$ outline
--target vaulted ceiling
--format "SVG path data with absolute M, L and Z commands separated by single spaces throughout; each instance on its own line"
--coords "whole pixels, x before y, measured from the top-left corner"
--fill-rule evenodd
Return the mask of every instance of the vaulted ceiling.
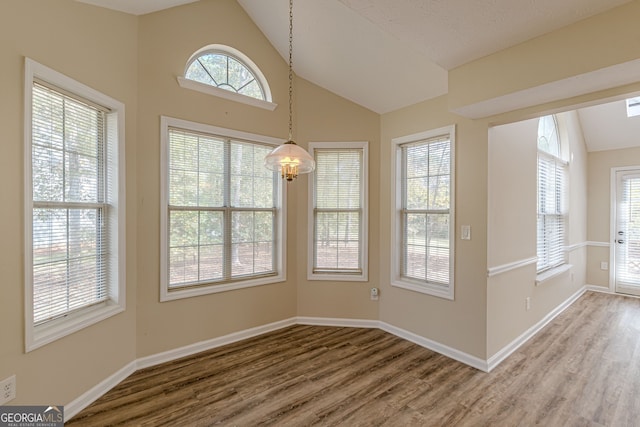
M 626 3 L 633 0 L 309 0 L 294 0 L 294 70 L 296 74 L 326 89 L 378 113 L 385 113 L 447 93 L 447 73 L 450 69 Z M 237 0 L 247 13 L 284 58 L 288 58 L 288 0 Z M 78 0 L 84 2 L 139 15 L 192 2 L 197 0 Z

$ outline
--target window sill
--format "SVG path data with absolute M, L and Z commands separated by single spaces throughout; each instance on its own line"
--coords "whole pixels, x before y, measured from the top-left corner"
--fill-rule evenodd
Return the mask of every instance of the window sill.
M 563 264 L 563 265 L 553 268 L 537 275 L 535 283 L 537 287 L 538 286 L 568 271 L 572 268 L 572 264 Z
M 278 105 L 272 102 L 262 100 L 239 94 L 229 91 L 187 79 L 178 75 L 177 80 L 180 87 L 196 91 L 221 98 L 238 102 L 272 111 L 276 109 Z
M 211 294 L 241 289 L 259 286 L 283 282 L 287 279 L 283 273 L 279 275 L 259 278 L 237 282 L 195 286 L 180 288 L 178 287 L 168 290 L 166 283 L 163 283 L 161 290 L 160 301 L 164 302 L 193 297 Z
M 395 287 L 401 288 L 424 294 L 446 299 L 450 300 L 454 300 L 454 292 L 452 283 L 447 286 L 441 286 L 433 284 L 412 282 L 405 280 L 395 279 L 397 280 L 392 280 L 391 285 Z
M 307 275 L 307 280 L 312 281 L 331 281 L 356 282 L 365 282 L 369 280 L 366 274 L 332 273 L 312 273 Z
M 108 318 L 124 311 L 124 307 L 112 301 L 108 301 L 79 311 L 58 319 L 52 320 L 41 325 L 30 327 L 32 333 L 27 337 L 26 344 L 26 352 L 29 352 L 47 344 L 71 334 Z

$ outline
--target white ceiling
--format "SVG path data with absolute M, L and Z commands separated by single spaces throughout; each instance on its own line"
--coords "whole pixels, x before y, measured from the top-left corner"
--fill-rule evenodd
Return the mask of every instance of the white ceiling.
M 447 70 L 626 3 L 633 0 L 294 0 L 294 46 L 293 67 L 296 74 L 330 91 L 381 114 L 448 93 Z M 578 110 L 589 151 L 640 145 L 640 141 L 633 141 L 632 135 L 640 135 L 640 118 L 627 119 L 623 100 L 615 103 Z M 237 0 L 247 13 L 284 58 L 288 58 L 288 0 Z M 77 0 L 82 2 L 140 15 L 199 0 Z M 476 108 L 490 108 L 479 104 Z
M 525 41 L 602 12 L 627 2 L 629 0 L 339 0 L 386 32 L 409 44 L 434 62 L 448 70 L 473 60 Z
M 189 3 L 194 2 L 199 0 L 76 0 L 81 2 L 107 8 L 135 15 L 141 15 L 154 12 Z
M 318 85 L 379 113 L 391 111 L 428 99 L 445 94 L 448 88 L 447 71 L 416 51 L 412 47 L 386 32 L 337 0 L 294 0 L 294 42 L 293 64 L 296 74 Z M 288 58 L 288 0 L 237 0 L 284 58 Z
M 588 152 L 589 151 L 598 151 L 627 148 L 640 146 L 640 116 L 631 117 L 627 117 L 626 106 L 626 101 L 622 100 L 579 109 L 578 112 Z
M 376 112 L 384 113 L 444 94 L 448 91 L 447 70 L 462 64 L 618 6 L 632 0 L 294 0 L 294 70 L 299 76 Z M 284 58 L 288 58 L 288 0 L 237 0 Z M 196 1 L 191 0 L 78 0 L 138 15 Z

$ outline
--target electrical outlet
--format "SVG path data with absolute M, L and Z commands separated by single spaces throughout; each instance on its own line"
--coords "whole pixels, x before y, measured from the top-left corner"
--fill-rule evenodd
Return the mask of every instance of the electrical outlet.
M 525 302 L 525 307 L 527 311 L 530 310 L 531 306 L 531 297 L 526 297 Z
M 600 263 L 600 266 L 601 270 L 608 270 L 608 262 L 604 262 L 604 261 Z
M 373 301 L 377 301 L 379 298 L 379 293 L 378 288 L 371 288 L 370 293 L 370 299 Z
M 16 398 L 16 379 L 15 375 L 13 375 L 0 382 L 0 406 Z

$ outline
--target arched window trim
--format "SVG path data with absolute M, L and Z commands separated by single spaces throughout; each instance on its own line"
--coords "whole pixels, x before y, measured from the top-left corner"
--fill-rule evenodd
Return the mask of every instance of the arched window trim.
M 247 56 L 241 52 L 229 46 L 217 44 L 213 44 L 204 47 L 195 52 L 186 63 L 183 75 L 177 77 L 178 83 L 181 87 L 197 91 L 218 97 L 254 106 L 272 111 L 277 107 L 277 104 L 273 103 L 270 88 L 264 75 L 254 62 Z M 185 78 L 186 72 L 192 63 L 201 56 L 208 53 L 219 53 L 230 57 L 238 61 L 247 67 L 251 71 L 262 88 L 265 96 L 265 100 L 254 98 L 233 92 L 210 85 Z
M 557 155 L 550 149 L 546 149 L 540 145 L 540 126 L 538 130 L 538 138 L 537 142 L 538 160 L 537 175 L 538 179 L 537 204 L 538 217 L 537 222 L 537 254 L 538 258 L 536 284 L 539 285 L 569 270 L 572 266 L 567 263 L 566 250 L 566 241 L 568 234 L 568 222 L 569 218 L 567 194 L 568 188 L 569 162 L 565 160 L 567 154 L 557 117 L 553 114 L 539 118 L 539 126 L 542 121 L 551 118 L 554 126 Z M 543 210 L 541 203 L 541 187 L 547 192 L 551 191 L 557 201 L 551 205 L 551 210 L 547 205 Z M 546 172 L 544 180 L 551 181 L 551 189 L 546 185 L 541 185 L 541 167 L 544 163 Z M 554 171 L 550 175 L 548 171 Z
M 539 118 L 539 123 L 542 123 L 542 120 L 551 119 L 555 130 L 555 146 L 557 150 L 557 155 L 552 152 L 554 150 L 547 150 L 540 146 L 540 140 L 543 135 L 540 135 L 540 132 L 538 132 L 538 143 L 537 147 L 539 152 L 545 153 L 550 156 L 554 157 L 562 161 L 564 161 L 562 140 L 558 123 L 557 119 L 555 115 L 544 116 Z

